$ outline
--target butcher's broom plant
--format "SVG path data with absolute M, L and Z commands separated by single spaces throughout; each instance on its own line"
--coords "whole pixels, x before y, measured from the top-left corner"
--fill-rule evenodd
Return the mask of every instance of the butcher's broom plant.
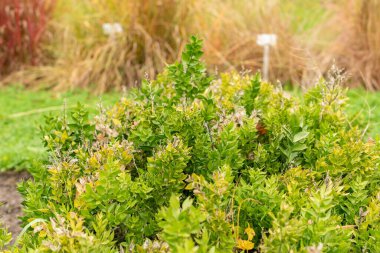
M 187 46 L 181 61 L 170 66 L 154 80 L 144 80 L 140 89 L 133 90 L 111 109 L 101 108 L 98 116 L 91 120 L 81 105 L 69 115 L 65 114 L 57 118 L 49 117 L 43 128 L 45 144 L 51 157 L 47 165 L 32 169 L 33 178 L 19 186 L 24 199 L 23 225 L 27 228 L 12 250 L 16 252 L 173 252 L 368 252 L 380 252 L 380 211 L 379 170 L 380 152 L 378 140 L 365 139 L 361 129 L 350 125 L 344 110 L 346 99 L 339 71 L 333 70 L 326 80 L 321 80 L 300 99 L 292 97 L 280 88 L 260 80 L 260 75 L 250 76 L 235 73 L 224 74 L 220 80 L 208 75 L 201 60 L 201 41 L 193 37 Z

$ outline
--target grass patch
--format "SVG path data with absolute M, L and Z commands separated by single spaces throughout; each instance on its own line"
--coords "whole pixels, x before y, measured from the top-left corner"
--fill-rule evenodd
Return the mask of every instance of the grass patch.
M 370 92 L 361 87 L 356 89 L 350 89 L 348 93 L 349 100 L 349 104 L 347 108 L 348 113 L 352 116 L 354 122 L 362 127 L 367 129 L 366 135 L 373 137 L 380 134 L 380 92 Z
M 20 87 L 11 86 L 6 88 L 0 89 L 0 106 L 1 110 L 0 115 L 0 170 L 18 169 L 29 169 L 34 160 L 47 158 L 41 140 L 41 135 L 38 127 L 44 122 L 44 115 L 62 113 L 64 103 L 65 99 L 68 110 L 78 102 L 84 103 L 92 115 L 97 112 L 97 104 L 101 101 L 104 106 L 110 105 L 117 101 L 121 94 L 113 93 L 105 94 L 100 97 L 94 96 L 84 91 L 77 91 L 75 92 L 54 94 L 46 91 L 34 91 L 26 90 Z

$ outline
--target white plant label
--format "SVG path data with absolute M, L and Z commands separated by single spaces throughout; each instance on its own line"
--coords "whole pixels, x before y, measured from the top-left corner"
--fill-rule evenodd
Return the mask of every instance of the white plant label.
M 264 46 L 268 45 L 271 46 L 275 46 L 277 42 L 277 35 L 273 34 L 259 34 L 257 37 L 257 41 L 256 41 L 259 46 Z
M 117 34 L 121 34 L 123 31 L 122 25 L 119 23 L 104 23 L 102 26 L 104 34 L 108 35 L 108 36 L 112 37 Z
M 273 34 L 259 34 L 257 37 L 256 43 L 260 46 L 262 46 L 264 50 L 263 55 L 263 63 L 262 76 L 264 81 L 268 81 L 269 79 L 269 56 L 270 56 L 269 52 L 270 50 L 270 46 L 275 46 L 277 42 L 277 35 Z

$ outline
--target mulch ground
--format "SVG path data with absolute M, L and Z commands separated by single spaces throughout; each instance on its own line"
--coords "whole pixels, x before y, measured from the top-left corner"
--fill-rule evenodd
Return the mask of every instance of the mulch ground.
M 17 190 L 17 183 L 18 183 L 31 177 L 27 172 L 0 172 L 0 203 L 3 203 L 0 207 L 0 218 L 8 229 L 12 234 L 14 239 L 20 232 L 21 230 L 20 222 L 18 218 L 22 215 L 21 203 L 22 201 L 21 196 Z

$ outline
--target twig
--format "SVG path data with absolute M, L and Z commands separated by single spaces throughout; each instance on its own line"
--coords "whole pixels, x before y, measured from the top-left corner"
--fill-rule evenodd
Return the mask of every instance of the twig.
M 211 132 L 207 123 L 206 121 L 204 124 L 204 125 L 207 130 L 210 140 L 212 149 L 214 150 L 215 149 L 215 145 L 214 144 Z

